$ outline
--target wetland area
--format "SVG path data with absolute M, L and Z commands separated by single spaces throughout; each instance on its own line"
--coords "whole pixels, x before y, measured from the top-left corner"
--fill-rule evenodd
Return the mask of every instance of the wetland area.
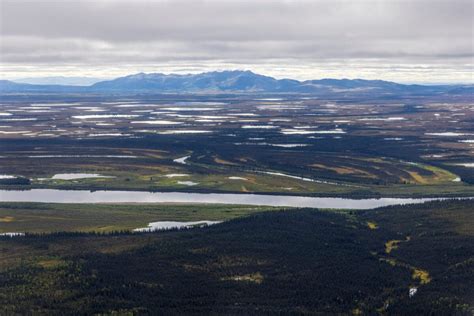
M 419 97 L 404 95 L 396 97 L 343 96 L 326 98 L 296 95 L 195 95 L 23 94 L 5 94 L 2 99 L 0 125 L 0 313 L 74 314 L 78 305 L 88 314 L 247 314 L 256 309 L 265 313 L 328 313 L 351 314 L 471 314 L 474 279 L 473 265 L 474 128 L 474 111 L 470 97 L 446 95 Z

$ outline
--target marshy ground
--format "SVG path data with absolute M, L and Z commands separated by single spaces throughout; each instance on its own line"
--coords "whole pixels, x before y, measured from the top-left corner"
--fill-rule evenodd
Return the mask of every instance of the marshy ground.
M 62 96 L 6 97 L 0 118 L 0 175 L 2 188 L 13 188 L 19 183 L 5 177 L 23 177 L 31 180 L 29 188 L 111 189 L 207 192 L 247 192 L 345 196 L 473 196 L 474 170 L 471 165 L 474 160 L 474 111 L 469 98 L 442 96 L 434 98 L 362 99 L 325 100 L 291 96 L 272 98 L 241 96 L 136 96 L 132 97 Z M 60 178 L 58 174 L 94 174 L 98 177 Z

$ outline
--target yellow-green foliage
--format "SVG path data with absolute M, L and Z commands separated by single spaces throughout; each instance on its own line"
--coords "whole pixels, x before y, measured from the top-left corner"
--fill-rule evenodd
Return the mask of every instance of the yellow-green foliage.
M 67 263 L 64 260 L 56 258 L 48 258 L 44 259 L 41 259 L 36 263 L 40 266 L 45 269 L 55 269 L 63 266 Z
M 227 281 L 227 280 L 234 281 L 250 282 L 258 284 L 260 284 L 263 282 L 264 278 L 260 272 L 256 272 L 256 273 L 242 275 L 238 275 L 222 278 L 220 279 Z
M 385 252 L 388 254 L 393 250 L 398 248 L 398 244 L 402 241 L 400 240 L 391 240 L 385 243 Z
M 0 217 L 0 222 L 2 222 L 6 223 L 11 222 L 15 220 L 14 217 L 10 216 L 6 216 L 1 218 Z
M 431 281 L 431 277 L 428 271 L 417 268 L 415 268 L 413 269 L 412 278 L 420 281 L 420 284 L 426 284 L 430 282 Z
M 388 254 L 390 254 L 392 250 L 398 249 L 400 243 L 405 242 L 406 242 L 410 241 L 411 237 L 409 236 L 407 236 L 405 240 L 391 240 L 385 243 L 385 252 Z
M 368 224 L 366 225 L 370 228 L 369 229 L 375 230 L 373 229 L 378 229 L 378 227 L 377 223 L 370 221 L 366 223 Z

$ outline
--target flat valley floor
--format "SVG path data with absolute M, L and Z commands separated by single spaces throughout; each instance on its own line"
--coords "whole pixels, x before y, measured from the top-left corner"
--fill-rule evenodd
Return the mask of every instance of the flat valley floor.
M 471 315 L 474 311 L 474 203 L 472 199 L 452 199 L 474 197 L 474 108 L 471 97 L 451 95 L 423 96 L 372 96 L 368 93 L 355 97 L 341 93 L 339 99 L 294 95 L 187 95 L 3 94 L 0 110 L 0 195 L 7 190 L 54 189 L 258 194 L 356 198 L 450 198 L 416 205 L 399 205 L 368 210 L 349 210 L 212 204 L 150 203 L 65 204 L 4 201 L 0 203 L 0 314 L 64 315 L 69 314 L 128 315 L 216 314 L 373 315 Z M 202 221 L 223 222 L 209 226 L 150 232 L 133 231 L 159 221 L 197 222 Z

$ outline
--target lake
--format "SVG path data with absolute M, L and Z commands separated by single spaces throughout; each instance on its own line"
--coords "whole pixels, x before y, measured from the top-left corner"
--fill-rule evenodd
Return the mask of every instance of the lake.
M 166 192 L 120 191 L 99 191 L 77 190 L 34 189 L 32 190 L 0 190 L 0 202 L 32 202 L 55 203 L 201 203 L 224 204 L 234 204 L 264 206 L 297 207 L 348 209 L 370 209 L 384 206 L 417 203 L 421 203 L 433 200 L 440 200 L 443 198 L 390 198 L 368 199 L 352 199 L 329 197 L 317 197 L 250 194 L 204 193 Z
M 202 227 L 217 224 L 223 221 L 210 221 L 204 220 L 202 221 L 187 222 L 171 221 L 163 221 L 153 222 L 149 223 L 147 227 L 133 229 L 134 232 L 147 232 L 160 230 L 175 229 L 187 228 Z

